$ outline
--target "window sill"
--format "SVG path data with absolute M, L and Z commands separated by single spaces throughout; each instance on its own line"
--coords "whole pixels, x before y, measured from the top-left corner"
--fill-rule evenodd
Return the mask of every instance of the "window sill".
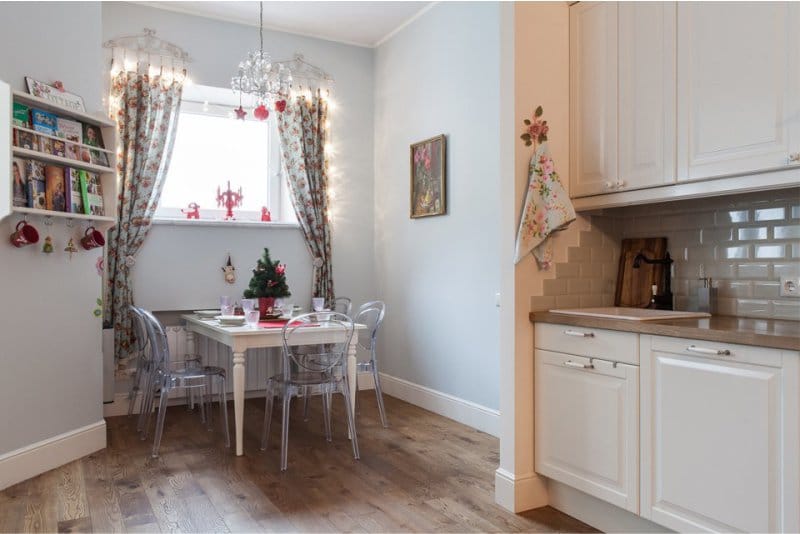
M 300 229 L 299 224 L 293 223 L 274 221 L 269 222 L 236 220 L 232 221 L 208 219 L 198 219 L 175 218 L 159 217 L 152 220 L 154 225 L 178 226 L 222 227 L 234 227 L 239 228 L 244 227 L 278 229 Z

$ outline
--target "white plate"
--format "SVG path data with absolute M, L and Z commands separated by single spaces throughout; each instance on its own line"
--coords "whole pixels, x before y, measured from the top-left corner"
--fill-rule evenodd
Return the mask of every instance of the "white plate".
M 219 315 L 220 311 L 221 310 L 197 310 L 193 312 L 193 313 L 203 318 L 213 318 Z
M 245 324 L 245 320 L 244 316 L 216 316 L 215 319 L 219 320 L 221 325 L 232 326 L 237 326 Z

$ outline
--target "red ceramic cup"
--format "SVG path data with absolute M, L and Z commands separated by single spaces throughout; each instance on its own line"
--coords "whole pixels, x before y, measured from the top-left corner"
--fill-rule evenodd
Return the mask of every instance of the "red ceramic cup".
M 104 246 L 105 242 L 105 238 L 101 232 L 97 230 L 92 226 L 87 229 L 84 237 L 80 239 L 81 244 L 84 249 L 89 250 L 95 248 Z
M 25 221 L 21 221 L 17 224 L 15 232 L 11 234 L 10 239 L 11 243 L 16 247 L 20 248 L 24 246 L 37 243 L 39 239 L 38 231 L 31 225 Z

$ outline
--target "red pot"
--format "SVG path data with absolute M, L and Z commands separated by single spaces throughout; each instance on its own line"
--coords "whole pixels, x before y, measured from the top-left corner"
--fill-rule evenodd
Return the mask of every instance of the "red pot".
M 261 319 L 265 319 L 267 315 L 272 314 L 274 305 L 275 299 L 274 297 L 259 297 L 258 300 L 260 316 Z

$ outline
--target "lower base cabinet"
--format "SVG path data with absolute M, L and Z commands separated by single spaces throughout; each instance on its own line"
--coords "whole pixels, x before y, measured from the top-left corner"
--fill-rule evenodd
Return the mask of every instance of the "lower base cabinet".
M 800 352 L 670 337 L 637 334 L 537 323 L 535 331 L 535 471 L 678 532 L 800 532 Z
M 800 446 L 798 439 L 800 357 L 794 352 L 676 338 L 643 335 L 640 342 L 641 382 L 641 443 L 642 451 L 641 516 L 677 531 L 732 532 L 797 532 L 800 528 L 800 495 L 798 465 Z
M 585 354 L 564 353 L 540 348 L 535 349 L 535 468 L 538 473 L 569 485 L 634 513 L 639 512 L 639 429 L 638 406 L 639 370 L 637 366 L 612 360 L 618 340 L 611 338 L 609 347 L 604 347 L 605 336 L 621 334 L 595 329 L 585 338 L 579 338 L 587 350 L 575 349 Z M 569 346 L 552 335 L 564 336 L 564 332 L 536 330 L 542 346 L 558 345 L 564 350 Z M 566 330 L 567 336 L 575 331 Z

